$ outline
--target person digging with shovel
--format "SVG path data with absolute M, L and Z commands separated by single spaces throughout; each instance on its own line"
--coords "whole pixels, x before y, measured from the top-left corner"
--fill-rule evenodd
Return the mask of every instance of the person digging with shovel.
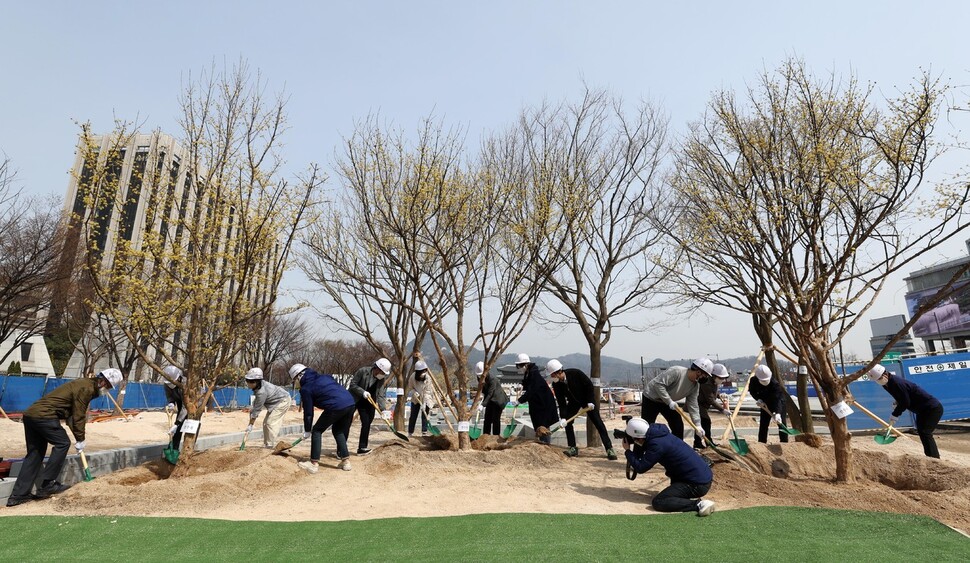
M 559 420 L 556 400 L 549 386 L 542 376 L 539 369 L 527 354 L 521 353 L 517 355 L 516 368 L 524 377 L 522 382 L 523 394 L 517 399 L 516 404 L 529 403 L 529 414 L 538 439 L 542 443 L 551 445 L 551 433 L 549 428 Z
M 183 387 L 185 380 L 182 370 L 175 366 L 166 366 L 162 371 L 165 381 L 165 392 L 168 403 L 166 408 L 171 411 L 176 413 L 174 424 L 169 428 L 168 433 L 171 438 L 171 449 L 178 451 L 182 435 L 181 428 L 187 418 L 188 414 L 184 404 L 184 391 Z
M 39 399 L 24 411 L 22 420 L 24 429 L 27 452 L 16 481 L 5 506 L 12 507 L 32 500 L 45 499 L 65 491 L 70 487 L 57 481 L 63 467 L 71 443 L 60 421 L 65 420 L 76 440 L 75 449 L 82 453 L 85 447 L 85 429 L 90 402 L 99 395 L 103 395 L 120 384 L 123 378 L 120 370 L 109 368 L 100 372 L 93 378 L 79 378 L 62 385 Z M 39 474 L 42 478 L 41 485 L 33 495 L 31 491 Z M 42 465 L 49 444 L 53 446 L 47 464 Z
M 889 426 L 893 427 L 905 410 L 909 410 L 915 414 L 916 429 L 923 446 L 925 456 L 940 459 L 940 454 L 933 434 L 942 417 L 944 410 L 940 401 L 915 383 L 899 377 L 885 369 L 883 365 L 876 365 L 868 373 L 869 378 L 884 388 L 895 400 L 895 407 L 889 419 Z
M 748 390 L 752 398 L 756 399 L 758 405 L 761 409 L 758 437 L 758 442 L 767 443 L 769 428 L 772 421 L 779 426 L 779 440 L 786 443 L 789 441 L 788 434 L 780 429 L 784 424 L 786 411 L 785 400 L 788 391 L 776 380 L 772 376 L 771 370 L 766 365 L 758 365 L 748 383 Z
M 685 407 L 691 419 L 699 429 L 699 438 L 703 439 L 705 431 L 701 427 L 701 420 L 698 402 L 699 384 L 709 379 L 713 368 L 713 362 L 707 358 L 699 358 L 693 362 L 689 368 L 673 366 L 665 370 L 645 385 L 642 397 L 642 418 L 652 424 L 656 421 L 658 415 L 663 415 L 672 433 L 679 438 L 684 439 L 684 423 L 677 411 L 678 401 L 685 400 Z
M 713 475 L 709 463 L 683 440 L 674 436 L 664 424 L 650 424 L 644 419 L 635 417 L 627 421 L 623 443 L 628 466 L 632 471 L 627 473 L 628 479 L 635 479 L 636 474 L 645 473 L 657 464 L 664 467 L 666 476 L 671 479 L 670 485 L 654 496 L 651 502 L 653 508 L 660 512 L 697 512 L 698 516 L 708 516 L 715 510 L 715 502 L 701 498 L 711 489 Z
M 299 388 L 304 417 L 304 430 L 303 439 L 311 438 L 311 449 L 309 461 L 300 461 L 297 466 L 311 474 L 317 473 L 321 452 L 322 433 L 332 427 L 331 431 L 336 443 L 337 455 L 340 460 L 338 467 L 343 470 L 350 471 L 349 452 L 347 445 L 347 439 L 353 418 L 355 402 L 353 396 L 329 374 L 320 374 L 302 364 L 294 364 L 289 371 L 290 376 Z M 324 410 L 315 423 L 313 423 L 314 407 Z
M 356 401 L 356 409 L 361 421 L 361 427 L 358 446 L 357 455 L 362 456 L 369 454 L 372 450 L 368 448 L 370 427 L 379 408 L 382 412 L 386 410 L 386 377 L 390 374 L 391 364 L 387 358 L 379 358 L 374 364 L 359 368 L 355 373 L 349 386 L 349 391 Z
M 411 407 L 408 424 L 408 435 L 413 436 L 419 412 L 421 417 L 421 436 L 428 436 L 428 414 L 434 400 L 433 389 L 429 380 L 428 365 L 423 361 L 419 360 L 414 365 L 414 371 L 409 377 L 406 385 L 411 401 Z
M 597 430 L 609 460 L 614 460 L 618 459 L 608 432 L 598 410 L 595 406 L 594 387 L 589 377 L 581 370 L 574 368 L 564 369 L 562 364 L 556 359 L 551 359 L 546 366 L 546 370 L 552 381 L 552 387 L 559 406 L 560 415 L 566 418 L 571 418 L 579 412 L 585 406 L 588 410 L 586 414 L 588 424 L 592 424 Z M 568 448 L 564 453 L 571 458 L 579 455 L 573 422 L 564 423 Z
M 711 377 L 699 383 L 698 404 L 701 423 L 700 427 L 708 437 L 711 437 L 712 422 L 709 412 L 712 408 L 725 416 L 730 416 L 727 410 L 727 401 L 720 398 L 718 392 L 720 385 L 730 377 L 729 372 L 724 364 L 716 363 L 712 369 Z M 693 445 L 694 449 L 704 449 L 706 445 L 701 437 L 695 434 Z
M 482 391 L 480 410 L 484 404 L 484 421 L 483 434 L 494 435 L 498 436 L 502 432 L 501 420 L 505 407 L 508 402 L 508 396 L 502 387 L 498 376 L 492 372 L 485 376 Z M 478 377 L 484 376 L 484 362 L 477 362 L 475 372 Z
M 263 380 L 263 371 L 259 368 L 254 367 L 246 373 L 245 378 L 247 384 L 254 394 L 254 401 L 250 413 L 250 421 L 246 430 L 247 434 L 252 431 L 253 426 L 264 406 L 267 412 L 263 424 L 263 443 L 265 448 L 272 448 L 275 444 L 278 435 L 282 426 L 284 414 L 289 410 L 292 400 L 289 393 L 284 389 Z

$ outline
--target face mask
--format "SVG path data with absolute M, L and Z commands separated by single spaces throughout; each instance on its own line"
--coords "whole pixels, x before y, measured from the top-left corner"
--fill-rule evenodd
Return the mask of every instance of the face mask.
M 426 372 L 422 371 L 423 372 L 416 372 L 415 375 L 415 379 L 418 381 L 425 381 L 426 379 Z
M 885 375 L 875 380 L 880 386 L 886 386 L 888 382 L 888 376 Z
M 380 372 L 375 375 L 376 379 L 381 380 L 382 380 L 386 377 L 384 373 L 382 372 Z
M 98 392 L 99 392 L 99 396 L 104 396 L 108 394 L 108 389 L 104 387 L 99 387 Z
M 525 374 L 526 372 L 527 365 L 519 365 L 521 366 L 516 366 L 517 372 L 520 374 Z
M 758 379 L 758 382 L 763 386 L 769 386 L 771 380 L 764 380 Z

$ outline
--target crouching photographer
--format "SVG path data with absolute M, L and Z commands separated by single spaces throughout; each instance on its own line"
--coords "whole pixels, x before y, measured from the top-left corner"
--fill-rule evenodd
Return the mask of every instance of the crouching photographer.
M 671 434 L 667 426 L 658 423 L 650 424 L 642 418 L 635 417 L 628 420 L 624 431 L 614 430 L 614 436 L 621 440 L 627 461 L 627 475 L 631 480 L 638 474 L 647 472 L 657 464 L 661 464 L 672 483 L 652 499 L 652 507 L 659 512 L 697 512 L 699 516 L 707 516 L 714 511 L 715 503 L 701 498 L 710 490 L 713 474 L 707 461 L 681 439 Z

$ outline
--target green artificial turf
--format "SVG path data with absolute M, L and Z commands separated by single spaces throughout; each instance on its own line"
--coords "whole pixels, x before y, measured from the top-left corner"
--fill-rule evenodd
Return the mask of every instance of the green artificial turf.
M 98 560 L 103 561 L 294 561 L 312 558 L 324 561 L 508 561 L 527 562 L 670 560 L 719 561 L 922 561 L 969 560 L 970 539 L 927 517 L 881 513 L 780 507 L 763 507 L 719 512 L 704 519 L 692 514 L 654 515 L 607 515 L 504 514 L 330 522 L 267 522 L 135 517 L 0 517 L 0 561 Z

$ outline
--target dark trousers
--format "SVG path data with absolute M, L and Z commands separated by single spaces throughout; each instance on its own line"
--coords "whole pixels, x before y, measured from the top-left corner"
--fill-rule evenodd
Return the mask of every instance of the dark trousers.
M 944 412 L 942 405 L 916 414 L 916 428 L 924 449 L 924 454 L 928 457 L 940 459 L 940 454 L 933 434 Z
M 427 415 L 423 406 L 419 404 L 412 403 L 409 416 L 408 429 L 408 434 L 413 434 L 419 412 L 421 416 L 421 428 L 422 432 L 427 432 L 428 428 L 428 420 Z
M 767 443 L 769 428 L 772 423 L 772 414 L 770 414 L 764 410 L 761 410 L 759 427 L 758 440 L 761 443 Z M 778 433 L 780 441 L 786 443 L 789 441 L 789 437 L 787 433 L 783 432 L 779 427 Z M 786 410 L 783 404 L 780 413 L 783 424 L 786 420 Z
M 701 427 L 707 437 L 712 439 L 712 421 L 709 414 L 708 409 L 702 407 L 700 410 Z M 706 447 L 705 440 L 701 439 L 695 432 L 693 447 L 696 448 L 702 448 Z
M 682 418 L 679 413 L 669 408 L 666 404 L 644 397 L 642 403 L 641 416 L 649 423 L 655 423 L 658 415 L 663 415 L 672 434 L 683 440 L 684 434 L 684 423 Z
M 349 457 L 347 439 L 353 418 L 354 407 L 352 406 L 335 412 L 324 411 L 311 428 L 311 452 L 310 457 L 311 461 L 319 461 L 321 454 L 322 433 L 332 426 L 332 434 L 336 443 L 338 458 L 344 459 Z
M 368 445 L 370 428 L 376 413 L 376 409 L 365 399 L 356 404 L 357 413 L 359 414 L 361 425 L 358 449 L 366 449 Z
M 11 494 L 14 497 L 23 497 L 30 494 L 38 474 L 42 474 L 42 483 L 56 480 L 62 470 L 70 444 L 70 440 L 58 419 L 41 419 L 24 416 L 23 421 L 27 453 L 22 463 L 21 469 Z M 41 473 L 41 467 L 49 444 L 53 446 L 48 462 Z
M 598 410 L 593 410 L 586 413 L 587 419 L 587 424 L 591 424 L 595 427 L 606 450 L 612 449 L 613 447 L 609 434 Z M 573 423 L 568 423 L 565 428 L 568 447 L 576 447 L 576 438 Z M 573 414 L 578 411 L 578 408 Z
M 660 512 L 688 512 L 697 511 L 698 500 L 706 494 L 710 489 L 712 483 L 700 484 L 693 484 L 682 482 L 672 482 L 669 486 L 656 495 L 652 500 L 652 505 L 654 509 Z
M 485 407 L 484 418 L 485 419 L 484 423 L 483 434 L 498 435 L 501 433 L 501 417 L 505 407 L 505 405 L 500 405 L 493 403 L 487 403 Z

